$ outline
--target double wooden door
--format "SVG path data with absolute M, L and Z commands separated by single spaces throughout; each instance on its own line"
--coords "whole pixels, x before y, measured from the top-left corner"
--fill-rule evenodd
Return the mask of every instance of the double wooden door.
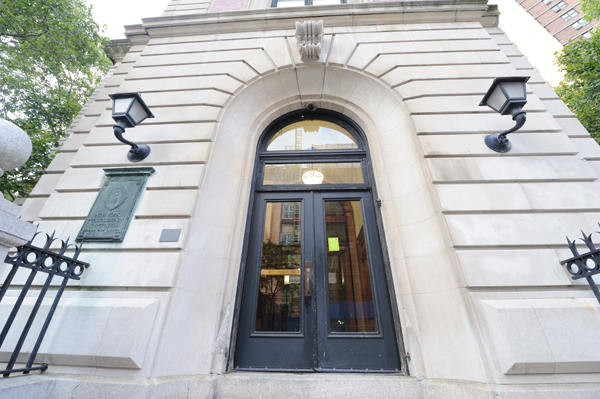
M 373 203 L 370 192 L 331 192 L 308 191 L 289 193 L 256 193 L 244 279 L 234 366 L 237 370 L 333 371 L 397 372 L 401 369 L 396 339 Z

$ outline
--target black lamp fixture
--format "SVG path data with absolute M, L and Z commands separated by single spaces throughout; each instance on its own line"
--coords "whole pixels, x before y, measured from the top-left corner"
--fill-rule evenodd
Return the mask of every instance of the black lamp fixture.
M 112 116 L 116 123 L 113 128 L 115 137 L 121 142 L 130 145 L 131 148 L 127 155 L 127 159 L 131 162 L 139 162 L 146 158 L 150 152 L 150 147 L 144 144 L 138 145 L 123 138 L 123 134 L 126 128 L 133 128 L 148 118 L 154 118 L 154 116 L 142 99 L 140 94 L 136 92 L 124 93 L 108 94 L 113 101 Z
M 504 153 L 510 151 L 512 145 L 506 136 L 522 127 L 526 120 L 526 114 L 522 109 L 527 102 L 526 93 L 526 82 L 531 78 L 526 76 L 518 76 L 514 77 L 496 77 L 485 95 L 478 106 L 488 106 L 502 115 L 512 114 L 512 119 L 516 122 L 515 126 L 507 130 L 500 134 L 490 134 L 485 138 L 485 142 L 488 147 L 494 151 Z

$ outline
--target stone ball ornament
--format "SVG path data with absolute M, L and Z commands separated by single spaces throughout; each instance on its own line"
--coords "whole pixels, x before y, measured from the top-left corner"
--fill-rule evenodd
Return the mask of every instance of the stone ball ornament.
M 32 150 L 32 144 L 30 139 L 26 133 L 20 128 L 11 122 L 0 118 L 0 177 L 4 174 L 5 171 L 9 171 L 19 167 L 25 163 L 30 157 Z

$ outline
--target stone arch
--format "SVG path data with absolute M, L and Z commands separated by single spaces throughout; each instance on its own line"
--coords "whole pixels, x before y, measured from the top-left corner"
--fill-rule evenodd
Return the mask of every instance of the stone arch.
M 223 279 L 220 326 L 215 326 L 217 338 L 212 352 L 226 356 L 231 337 L 235 298 L 237 292 L 245 230 L 248 219 L 248 205 L 257 144 L 261 135 L 268 124 L 278 117 L 294 110 L 303 108 L 309 103 L 316 103 L 318 107 L 337 111 L 354 120 L 364 131 L 368 141 L 378 196 L 382 201 L 381 209 L 383 241 L 389 257 L 405 347 L 416 360 L 411 363 L 411 374 L 429 374 L 421 361 L 424 357 L 435 364 L 440 364 L 440 373 L 446 359 L 439 352 L 441 342 L 432 341 L 430 349 L 422 348 L 421 331 L 436 321 L 425 319 L 425 326 L 420 326 L 422 315 L 418 308 L 427 304 L 414 303 L 414 295 L 424 288 L 419 285 L 422 281 L 411 274 L 408 265 L 423 262 L 434 265 L 448 276 L 456 276 L 454 260 L 428 172 L 408 109 L 397 92 L 382 82 L 365 74 L 347 69 L 319 64 L 311 64 L 278 71 L 256 80 L 232 96 L 220 114 L 207 164 L 201 197 L 197 209 L 201 210 L 204 202 L 207 209 L 228 209 L 232 216 L 227 218 L 229 246 L 216 256 L 225 258 L 227 267 Z M 452 278 L 441 285 L 451 289 L 462 287 L 457 278 Z M 213 362 L 213 372 L 222 372 L 225 368 L 224 358 Z M 221 203 L 215 208 L 214 204 L 220 197 L 233 199 Z M 457 312 L 464 312 L 465 306 L 456 305 Z M 468 337 L 463 344 L 470 345 L 473 337 Z M 203 216 L 199 213 L 200 223 L 204 223 Z M 468 316 L 454 315 L 461 320 Z M 206 215 L 206 220 L 212 220 L 213 216 Z M 195 239 L 193 230 L 190 239 Z M 196 234 L 201 234 L 197 227 Z

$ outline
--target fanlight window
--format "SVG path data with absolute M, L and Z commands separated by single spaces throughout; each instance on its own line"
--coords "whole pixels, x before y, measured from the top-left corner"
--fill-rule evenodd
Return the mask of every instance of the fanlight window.
M 283 186 L 319 186 L 323 189 L 336 189 L 367 187 L 369 183 L 365 173 L 366 149 L 356 126 L 333 111 L 320 110 L 315 112 L 300 110 L 291 113 L 273 122 L 263 144 L 259 146 L 259 158 L 262 165 L 256 182 L 264 190 L 273 190 L 284 189 Z
M 339 125 L 323 120 L 303 120 L 286 126 L 276 133 L 271 139 L 267 147 L 267 151 L 288 151 L 311 150 L 323 150 L 358 149 L 358 145 L 350 133 Z

